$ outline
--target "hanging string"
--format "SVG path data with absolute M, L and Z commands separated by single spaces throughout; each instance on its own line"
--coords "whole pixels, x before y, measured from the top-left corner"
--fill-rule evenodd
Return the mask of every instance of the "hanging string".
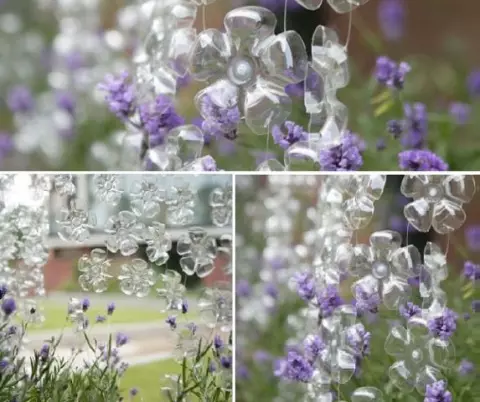
M 408 221 L 407 224 L 406 231 L 405 246 L 408 246 L 409 236 L 410 224 Z
M 352 28 L 353 18 L 353 14 L 352 9 L 349 13 L 349 24 L 347 33 L 347 37 L 345 45 L 345 49 L 347 49 L 351 38 Z
M 207 6 L 204 4 L 202 7 L 202 20 L 203 30 L 206 30 L 206 10 Z
M 445 252 L 445 257 L 446 259 L 449 251 L 450 245 L 450 234 L 448 234 L 447 237 L 447 242 Z
M 287 30 L 287 23 L 288 7 L 288 0 L 285 0 L 284 7 L 284 32 L 288 31 Z

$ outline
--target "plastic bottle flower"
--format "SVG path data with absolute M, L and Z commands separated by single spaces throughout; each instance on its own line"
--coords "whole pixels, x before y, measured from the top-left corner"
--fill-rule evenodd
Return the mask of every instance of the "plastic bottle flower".
M 96 219 L 95 215 L 83 210 L 74 208 L 72 209 L 62 209 L 60 219 L 56 222 L 59 226 L 58 235 L 63 241 L 73 241 L 81 243 L 88 239 L 91 233 L 90 230 L 96 226 Z
M 58 175 L 54 175 L 53 184 L 56 191 L 59 195 L 63 196 L 67 196 L 75 194 L 76 190 L 75 184 L 73 182 L 73 178 L 71 174 L 62 174 Z
M 177 243 L 177 252 L 182 257 L 180 260 L 180 265 L 183 271 L 187 275 L 192 275 L 196 274 L 201 278 L 208 276 L 215 269 L 214 261 L 217 251 L 217 247 L 215 238 L 208 236 L 207 232 L 202 228 L 198 227 L 188 229 L 188 234 L 181 235 Z
M 451 344 L 447 341 L 441 340 L 437 338 L 433 338 L 428 335 L 428 328 L 423 320 L 414 317 L 410 319 L 407 328 L 398 325 L 391 328 L 385 342 L 385 350 L 389 355 L 393 356 L 398 360 L 389 368 L 388 372 L 390 379 L 394 385 L 404 392 L 411 392 L 415 387 L 420 394 L 425 394 L 426 385 L 437 381 L 442 377 L 439 368 L 448 367 L 454 354 Z
M 353 10 L 361 5 L 365 4 L 370 0 L 327 0 L 328 4 L 338 13 L 347 13 L 353 11 Z M 315 1 L 313 0 L 302 0 L 305 1 Z
M 104 292 L 108 286 L 108 282 L 112 276 L 108 272 L 111 264 L 111 260 L 107 259 L 107 254 L 105 250 L 99 249 L 92 249 L 89 256 L 88 254 L 83 255 L 79 260 L 78 265 L 78 270 L 82 273 L 77 280 L 84 291 L 93 291 L 97 293 Z
M 231 284 L 227 283 L 218 283 L 212 288 L 205 288 L 198 300 L 198 305 L 200 316 L 208 328 L 218 328 L 224 332 L 228 332 L 231 330 L 232 320 L 232 311 L 233 305 Z
M 175 184 L 167 194 L 166 204 L 167 206 L 167 217 L 170 224 L 177 225 L 188 225 L 193 221 L 194 215 L 194 210 L 196 193 L 191 189 L 188 182 Z
M 156 289 L 158 296 L 162 302 L 162 311 L 171 311 L 169 310 L 182 311 L 182 303 L 183 303 L 186 290 L 185 286 L 181 282 L 181 275 L 177 272 L 172 270 L 168 270 L 160 276 L 162 283 L 162 287 Z
M 99 198 L 101 200 L 111 205 L 116 205 L 120 202 L 123 192 L 120 187 L 120 181 L 119 177 L 115 175 L 102 174 L 98 174 L 93 177 L 94 192 Z
M 155 284 L 155 272 L 151 269 L 146 261 L 136 258 L 130 262 L 122 265 L 120 274 L 118 278 L 120 282 L 120 288 L 123 293 L 127 295 L 134 295 L 137 297 L 144 297 L 148 295 L 152 286 Z
M 84 310 L 82 301 L 76 298 L 70 298 L 68 305 L 67 316 L 69 321 L 74 327 L 74 331 L 79 332 L 84 331 L 88 326 L 88 321 Z
M 143 237 L 145 233 L 145 226 L 140 222 L 138 222 L 136 217 L 131 211 L 122 211 L 115 215 L 110 217 L 105 224 L 105 231 L 108 235 L 106 242 L 107 249 L 114 253 L 120 251 L 121 254 L 125 256 L 129 256 L 135 253 L 138 249 L 138 243 Z
M 428 232 L 432 227 L 438 234 L 446 234 L 456 230 L 462 226 L 466 218 L 463 208 L 463 204 L 468 202 L 472 199 L 475 192 L 475 181 L 472 175 L 453 175 L 449 176 L 425 175 L 408 175 L 404 177 L 401 186 L 401 191 L 404 196 L 415 199 L 404 207 L 404 215 L 408 222 L 416 229 L 421 232 Z
M 27 323 L 37 325 L 41 324 L 45 321 L 45 317 L 43 313 L 43 309 L 38 306 L 36 301 L 31 299 L 27 299 L 22 302 L 22 312 L 23 318 Z
M 405 298 L 408 294 L 409 289 L 408 278 L 416 275 L 420 268 L 421 260 L 421 256 L 417 248 L 412 245 L 401 248 L 402 237 L 399 233 L 392 231 L 387 230 L 374 232 L 370 237 L 370 245 L 358 245 L 354 247 L 354 255 L 350 269 L 352 274 L 361 278 L 352 285 L 352 291 L 355 295 L 358 286 L 361 290 L 370 294 L 376 293 L 381 297 L 384 304 L 388 309 L 396 309 L 405 302 Z
M 154 183 L 144 180 L 140 181 L 134 181 L 130 194 L 130 202 L 131 208 L 135 215 L 140 216 L 144 216 L 147 218 L 154 218 L 160 211 L 160 203 L 165 200 L 165 191 L 161 189 Z
M 147 244 L 146 252 L 147 256 L 150 261 L 159 265 L 163 265 L 168 261 L 169 257 L 168 251 L 172 248 L 172 241 L 170 235 L 166 232 L 164 224 L 159 222 L 153 222 L 147 229 L 145 236 L 145 240 Z
M 276 17 L 271 11 L 260 7 L 249 6 L 234 9 L 227 14 L 224 21 L 226 34 L 214 29 L 209 29 L 199 34 L 191 52 L 190 71 L 193 78 L 200 81 L 215 82 L 197 94 L 195 100 L 197 107 L 205 119 L 215 124 L 215 116 L 207 115 L 202 105 L 207 99 L 222 109 L 237 107 L 248 126 L 257 134 L 266 134 L 269 127 L 282 124 L 291 112 L 291 100 L 283 88 L 288 84 L 294 84 L 303 81 L 308 61 L 305 45 L 299 34 L 293 31 L 288 31 L 275 36 Z
M 350 400 L 352 402 L 385 402 L 383 394 L 378 388 L 372 387 L 360 387 L 355 390 L 352 394 Z M 345 402 L 344 400 L 339 402 Z
M 212 215 L 212 221 L 215 226 L 223 227 L 227 225 L 231 222 L 232 212 L 232 186 L 224 186 L 226 187 L 214 189 L 210 195 L 209 203 L 212 208 L 211 217 Z

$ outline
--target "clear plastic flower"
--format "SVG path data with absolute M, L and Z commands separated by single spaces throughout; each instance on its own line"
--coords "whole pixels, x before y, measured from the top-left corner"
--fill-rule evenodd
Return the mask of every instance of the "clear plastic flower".
M 107 249 L 112 252 L 115 253 L 119 251 L 122 255 L 127 256 L 133 255 L 138 249 L 138 242 L 142 240 L 145 234 L 145 227 L 143 223 L 137 221 L 137 217 L 130 211 L 122 211 L 108 219 L 105 225 L 105 231 L 108 235 L 106 242 Z
M 122 265 L 118 279 L 120 282 L 120 288 L 123 293 L 127 295 L 134 295 L 137 297 L 144 297 L 148 295 L 152 286 L 156 283 L 156 276 L 154 270 L 150 268 L 147 262 L 141 259 L 136 258 Z
M 168 222 L 173 225 L 189 225 L 193 220 L 196 195 L 196 191 L 192 190 L 188 182 L 181 182 L 172 187 L 167 194 L 166 204 L 167 206 L 167 214 Z
M 439 246 L 429 241 L 424 249 L 424 264 L 420 272 L 419 291 L 422 298 L 422 312 L 427 319 L 436 316 L 441 315 L 446 307 L 447 301 L 446 294 L 441 288 L 441 282 L 447 279 L 448 274 L 448 270 L 446 257 Z
M 94 193 L 98 196 L 99 199 L 107 203 L 107 204 L 115 206 L 120 202 L 123 192 L 121 188 L 120 178 L 116 175 L 102 174 L 96 174 L 93 178 Z
M 153 218 L 161 211 L 160 205 L 165 199 L 165 190 L 160 189 L 157 184 L 146 180 L 135 181 L 132 186 L 130 194 L 130 203 L 132 211 L 138 216 L 144 216 L 147 218 Z
M 425 394 L 426 385 L 434 382 L 440 380 L 442 376 L 440 368 L 449 368 L 454 357 L 454 351 L 453 346 L 450 342 L 431 337 L 428 332 L 428 328 L 425 321 L 420 318 L 413 317 L 409 321 L 407 328 L 400 325 L 396 325 L 391 328 L 385 342 L 385 351 L 390 355 L 396 357 L 396 362 L 389 367 L 388 374 L 392 383 L 403 392 L 411 392 L 415 387 L 420 394 Z
M 168 270 L 163 274 L 161 274 L 160 278 L 162 282 L 162 287 L 156 289 L 158 296 L 162 303 L 162 311 L 181 311 L 186 289 L 184 285 L 181 282 L 182 276 L 177 272 L 172 270 Z
M 341 384 L 345 384 L 350 380 L 354 373 L 356 368 L 356 363 L 355 352 L 348 342 L 349 331 L 355 326 L 357 314 L 355 308 L 350 305 L 343 305 L 336 308 L 332 315 L 329 317 L 322 319 L 320 329 L 320 336 L 326 347 L 320 353 L 320 355 L 315 364 L 319 376 L 325 378 L 329 377 L 330 381 Z
M 385 402 L 383 394 L 379 389 L 375 387 L 371 387 L 367 386 L 368 387 L 362 387 L 355 389 L 350 398 L 350 402 Z
M 163 265 L 168 261 L 169 257 L 168 251 L 170 251 L 172 247 L 172 241 L 170 235 L 166 232 L 166 228 L 164 224 L 159 222 L 152 222 L 152 224 L 147 228 L 145 236 L 145 240 L 147 244 L 146 252 L 147 256 L 150 261 L 159 265 Z
M 28 238 L 25 239 L 21 249 L 19 257 L 21 257 L 25 265 L 30 267 L 41 266 L 45 265 L 47 263 L 49 256 L 49 252 L 41 240 L 37 238 Z
M 69 196 L 74 195 L 76 191 L 76 187 L 73 181 L 73 176 L 70 174 L 59 174 L 54 176 L 53 183 L 55 189 L 58 194 L 62 196 Z
M 42 308 L 37 304 L 36 300 L 31 299 L 27 299 L 22 301 L 22 317 L 25 322 L 29 324 L 38 325 L 42 325 L 45 320 L 45 316 L 43 312 L 43 308 Z
M 231 223 L 232 213 L 232 186 L 226 186 L 222 188 L 217 188 L 212 191 L 209 200 L 209 204 L 212 208 L 211 216 L 213 224 L 216 226 L 222 227 L 227 225 Z
M 107 253 L 105 250 L 96 248 L 91 251 L 89 255 L 87 254 L 83 255 L 79 260 L 78 264 L 78 268 L 81 274 L 77 280 L 84 291 L 93 291 L 97 293 L 104 292 L 108 287 L 108 281 L 113 277 L 108 272 L 111 265 L 111 260 L 107 258 Z
M 327 0 L 328 4 L 338 13 L 347 13 L 352 11 L 361 5 L 365 4 L 370 0 Z M 314 1 L 312 0 L 301 0 L 304 1 Z
M 85 331 L 88 326 L 88 321 L 87 317 L 83 308 L 83 304 L 81 300 L 72 297 L 69 301 L 68 306 L 67 315 L 69 322 L 73 325 L 74 331 L 78 332 Z
M 96 225 L 96 218 L 94 214 L 74 207 L 71 209 L 64 209 L 61 211 L 59 220 L 56 221 L 59 226 L 58 237 L 64 241 L 73 241 L 81 243 L 87 240 L 91 236 L 91 231 Z
M 368 294 L 376 293 L 380 296 L 385 306 L 389 309 L 396 309 L 405 302 L 408 296 L 410 287 L 407 279 L 414 276 L 419 272 L 421 261 L 421 256 L 417 248 L 412 245 L 401 248 L 402 238 L 399 233 L 388 230 L 374 232 L 370 237 L 370 246 L 362 244 L 353 247 L 354 254 L 350 268 L 352 276 L 361 277 L 352 286 L 352 291 L 355 295 L 357 286 Z
M 198 306 L 200 317 L 207 327 L 212 328 L 217 328 L 224 332 L 229 332 L 232 327 L 232 315 L 233 305 L 231 284 L 224 282 L 216 283 L 214 287 L 204 289 L 198 300 Z
M 260 7 L 248 6 L 234 9 L 225 16 L 224 22 L 226 33 L 213 29 L 205 30 L 199 34 L 191 52 L 190 72 L 195 80 L 215 82 L 197 94 L 195 101 L 204 118 L 218 124 L 210 114 L 206 113 L 202 105 L 208 99 L 221 109 L 238 107 L 241 116 L 245 118 L 246 123 L 256 134 L 266 134 L 269 128 L 284 123 L 291 111 L 292 100 L 285 92 L 284 88 L 287 84 L 298 83 L 304 80 L 308 59 L 305 45 L 300 35 L 292 30 L 275 36 L 276 17 L 271 11 Z
M 454 231 L 460 228 L 467 218 L 463 209 L 463 204 L 471 201 L 475 192 L 475 181 L 473 176 L 467 175 L 406 175 L 402 181 L 401 187 L 401 191 L 404 196 L 415 199 L 404 207 L 404 215 L 408 222 L 416 229 L 421 232 L 428 232 L 432 227 L 438 234 L 446 234 Z
M 188 234 L 181 235 L 177 243 L 177 253 L 181 256 L 180 265 L 183 271 L 187 275 L 192 275 L 196 274 L 201 278 L 208 276 L 215 268 L 214 260 L 217 252 L 217 246 L 215 238 L 209 236 L 203 228 L 199 227 L 193 227 L 188 230 Z
M 323 0 L 295 0 L 296 2 L 305 8 L 309 10 L 316 10 L 320 8 L 323 3 Z
M 176 345 L 174 351 L 174 356 L 177 361 L 181 362 L 185 358 L 189 359 L 195 356 L 198 350 L 198 345 L 200 340 L 200 336 L 198 334 L 198 329 L 197 325 L 192 322 L 184 325 L 176 331 L 177 337 Z

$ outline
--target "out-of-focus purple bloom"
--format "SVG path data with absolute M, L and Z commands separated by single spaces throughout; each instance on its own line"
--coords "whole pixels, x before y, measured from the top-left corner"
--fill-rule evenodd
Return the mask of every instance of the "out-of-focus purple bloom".
M 471 72 L 467 79 L 467 86 L 469 91 L 471 95 L 475 97 L 479 97 L 480 95 L 480 69 Z
M 181 311 L 182 309 L 182 314 L 186 314 L 188 311 L 188 304 L 187 300 L 183 300 L 182 302 Z
M 272 135 L 275 144 L 279 145 L 281 148 L 286 149 L 290 147 L 293 144 L 299 141 L 303 141 L 307 139 L 307 134 L 303 127 L 294 123 L 293 121 L 287 121 L 281 126 L 274 126 L 272 129 Z
M 319 160 L 322 170 L 327 171 L 354 171 L 359 169 L 363 164 L 363 159 L 361 153 L 361 149 L 359 145 L 358 137 L 351 132 L 347 132 L 343 137 L 342 144 L 328 149 L 321 150 L 319 153 Z
M 295 84 L 288 84 L 285 88 L 285 93 L 291 97 L 296 97 L 300 98 L 304 96 L 305 90 L 304 92 L 305 87 L 305 84 L 302 80 L 302 82 Z
M 50 351 L 50 345 L 46 344 L 44 344 L 40 350 L 39 354 L 41 359 L 44 361 L 48 358 Z
M 60 91 L 55 94 L 56 102 L 56 104 L 58 108 L 66 111 L 72 115 L 75 113 L 76 104 L 76 100 L 72 93 L 65 91 Z
M 229 107 L 220 107 L 208 96 L 204 96 L 200 104 L 200 110 L 201 114 L 205 119 L 202 125 L 202 130 L 206 133 L 214 137 L 218 137 L 223 136 L 231 140 L 235 140 L 237 133 L 237 127 L 240 122 L 241 116 L 240 112 L 237 106 Z
M 447 386 L 446 381 L 442 380 L 433 383 L 426 386 L 426 392 L 424 402 L 452 402 L 453 400 L 452 394 L 447 390 Z
M 397 63 L 385 56 L 381 56 L 377 58 L 375 72 L 375 77 L 379 83 L 385 85 L 390 88 L 399 90 L 403 89 L 406 75 L 411 71 L 411 67 L 408 63 L 404 62 Z
M 274 372 L 275 376 L 286 379 L 295 381 L 304 382 L 308 382 L 312 377 L 314 369 L 312 365 L 305 356 L 295 350 L 290 350 L 287 354 L 286 358 L 280 359 L 275 362 L 274 368 Z
M 258 0 L 258 4 L 263 7 L 270 9 L 272 11 L 276 12 L 283 11 L 285 3 L 285 1 L 283 0 Z M 297 10 L 302 8 L 302 7 L 299 3 L 294 0 L 288 0 L 287 6 L 289 11 L 290 10 Z
M 216 371 L 216 366 L 214 362 L 212 362 L 214 361 L 210 362 L 208 369 L 209 373 L 212 373 Z
M 27 113 L 33 110 L 35 103 L 32 93 L 28 87 L 19 85 L 14 87 L 8 92 L 7 97 L 7 105 L 11 112 L 16 113 Z
M 458 316 L 455 312 L 447 308 L 445 308 L 441 315 L 431 319 L 428 322 L 428 327 L 431 335 L 432 335 L 446 341 L 453 335 L 456 329 L 456 325 Z
M 468 227 L 467 227 L 465 231 L 465 235 L 467 246 L 468 247 L 470 251 L 479 252 L 480 252 L 480 225 L 472 225 Z
M 378 306 L 382 303 L 378 292 L 373 291 L 369 293 L 363 286 L 357 285 L 354 290 L 355 292 L 355 306 L 358 313 L 363 314 L 368 312 L 374 314 L 378 313 Z
M 423 103 L 416 103 L 412 105 L 408 104 L 404 104 L 404 119 L 402 123 L 404 130 L 401 140 L 403 147 L 411 149 L 418 149 L 423 148 L 428 131 L 428 117 L 426 107 Z
M 469 280 L 474 281 L 480 280 L 480 265 L 474 263 L 470 261 L 467 261 L 464 263 L 463 276 Z
M 240 297 L 248 297 L 251 293 L 251 289 L 249 284 L 247 280 L 241 279 L 242 280 L 238 280 L 236 284 L 236 295 Z
M 228 139 L 224 137 L 221 137 L 216 140 L 216 144 L 218 152 L 223 156 L 228 156 L 233 155 L 237 151 L 236 142 Z
M 457 370 L 460 375 L 465 376 L 470 374 L 474 372 L 475 367 L 473 363 L 465 359 L 463 359 L 460 363 L 458 368 Z
M 267 351 L 263 350 L 256 350 L 253 355 L 253 359 L 258 363 L 262 363 L 269 362 L 272 358 L 272 356 Z
M 0 372 L 6 369 L 9 365 L 9 364 L 8 360 L 4 359 L 1 359 L 0 362 Z
M 0 163 L 3 158 L 4 158 L 11 152 L 12 152 L 14 148 L 14 144 L 12 136 L 9 133 L 5 132 L 0 132 Z
M 206 146 L 210 145 L 215 138 L 216 137 L 209 132 L 205 131 L 204 132 L 204 145 Z M 199 128 L 203 131 L 203 127 L 204 119 L 201 117 L 196 117 L 192 119 L 191 124 L 194 125 Z
M 379 5 L 378 12 L 378 18 L 381 29 L 385 38 L 391 41 L 396 41 L 402 38 L 404 34 L 405 22 L 405 6 L 403 0 L 382 0 Z
M 223 356 L 220 358 L 220 362 L 223 368 L 227 369 L 231 369 L 232 367 L 232 357 L 230 356 Z
M 186 325 L 186 327 L 193 333 L 191 334 L 195 334 L 198 328 L 198 326 L 193 322 L 191 322 Z
M 245 365 L 241 364 L 236 367 L 236 375 L 237 379 L 248 379 L 249 377 L 249 373 L 248 369 Z
M 185 76 L 177 78 L 177 82 L 176 84 L 179 89 L 187 87 L 191 82 L 192 80 L 190 75 L 188 74 L 185 75 Z
M 88 311 L 88 310 L 90 306 L 90 300 L 88 298 L 84 298 L 82 301 L 82 309 L 84 312 Z
M 221 350 L 223 348 L 224 344 L 220 336 L 218 335 L 217 334 L 214 338 L 214 348 L 215 348 L 217 352 Z
M 163 144 L 170 130 L 184 124 L 185 122 L 183 118 L 177 113 L 171 99 L 164 95 L 158 95 L 154 101 L 140 106 L 139 109 L 142 124 L 149 136 L 150 147 L 154 147 Z
M 386 149 L 386 143 L 384 139 L 383 138 L 379 138 L 381 139 L 378 139 L 376 144 L 376 148 L 378 151 L 382 151 Z
M 101 91 L 106 92 L 105 99 L 111 112 L 115 114 L 120 119 L 124 121 L 128 120 L 129 116 L 134 112 L 136 107 L 135 104 L 136 99 L 135 96 L 135 91 L 133 86 L 129 81 L 129 75 L 127 71 L 118 76 L 110 75 L 112 74 L 106 76 L 104 81 L 97 86 Z
M 1 284 L 0 287 L 0 299 L 4 299 L 2 298 L 7 294 L 8 290 L 7 286 L 5 284 Z
M 480 300 L 473 300 L 471 304 L 471 308 L 474 313 L 476 313 L 480 312 Z
M 315 279 L 312 274 L 306 273 L 298 273 L 294 276 L 294 280 L 296 284 L 297 293 L 303 300 L 308 302 L 314 298 L 316 293 L 316 288 Z
M 85 58 L 83 54 L 77 51 L 73 51 L 66 55 L 64 61 L 67 68 L 71 71 L 75 71 L 80 69 L 84 67 L 85 65 Z
M 407 281 L 410 286 L 415 287 L 419 287 L 420 283 L 420 276 L 415 276 L 413 277 L 409 277 Z
M 102 315 L 98 315 L 96 318 L 96 323 L 102 323 L 106 321 L 107 319 L 106 317 Z
M 322 350 L 324 350 L 326 346 L 322 340 L 318 335 L 308 335 L 304 341 L 303 344 L 306 356 L 311 362 L 315 361 L 320 354 Z
M 333 285 L 328 285 L 320 291 L 317 297 L 317 301 L 320 312 L 320 317 L 325 318 L 331 316 L 336 308 L 344 304 L 344 302 L 340 295 L 339 295 L 337 287 Z
M 265 294 L 266 294 L 272 298 L 275 299 L 278 297 L 278 290 L 277 286 L 273 283 L 270 282 L 265 284 L 264 289 Z
M 447 171 L 449 167 L 441 158 L 432 152 L 428 150 L 408 150 L 399 153 L 398 156 L 399 163 L 399 167 L 404 170 L 411 171 Z
M 251 151 L 252 156 L 255 158 L 255 163 L 257 166 L 264 162 L 265 161 L 271 159 L 275 159 L 275 154 L 271 152 L 267 152 L 254 150 L 255 151 Z
M 459 102 L 455 102 L 450 105 L 449 109 L 449 113 L 450 115 L 458 125 L 463 125 L 467 124 L 470 118 L 471 112 L 471 106 L 467 104 Z
M 217 171 L 217 164 L 215 160 L 212 156 L 208 155 L 206 155 L 206 156 L 202 158 L 202 164 L 204 171 Z
M 2 308 L 2 310 L 6 316 L 10 316 L 16 309 L 16 303 L 14 299 L 12 298 L 7 298 L 3 300 L 1 308 Z
M 120 332 L 116 334 L 116 346 L 119 347 L 125 345 L 128 341 L 128 336 Z
M 115 305 L 112 301 L 112 303 L 108 304 L 107 309 L 107 313 L 108 315 L 112 315 L 115 310 Z
M 177 328 L 176 316 L 168 316 L 165 322 L 168 324 L 169 324 L 170 328 L 171 329 L 173 330 Z
M 408 320 L 415 316 L 419 315 L 421 312 L 421 308 L 413 303 L 411 302 L 407 302 L 406 305 L 403 305 L 399 307 L 399 311 L 401 316 Z
M 392 134 L 394 138 L 399 138 L 403 132 L 404 131 L 403 122 L 404 121 L 398 120 L 391 120 L 387 122 L 387 131 L 391 134 Z

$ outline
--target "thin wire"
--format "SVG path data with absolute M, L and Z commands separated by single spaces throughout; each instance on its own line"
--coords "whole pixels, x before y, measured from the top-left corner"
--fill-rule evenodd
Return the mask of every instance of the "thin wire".
M 288 0 L 285 0 L 284 7 L 284 32 L 288 31 L 287 30 L 287 23 L 288 7 Z
M 208 7 L 204 4 L 202 8 L 202 18 L 203 30 L 206 30 L 206 8 Z
M 347 37 L 345 45 L 345 49 L 347 49 L 351 38 L 352 29 L 353 19 L 353 14 L 352 9 L 349 13 L 349 24 L 348 28 Z
M 410 224 L 408 221 L 406 231 L 406 235 L 405 246 L 408 246 L 409 234 Z
M 450 234 L 448 234 L 447 237 L 447 243 L 445 253 L 445 259 L 447 256 L 449 251 L 450 245 Z

